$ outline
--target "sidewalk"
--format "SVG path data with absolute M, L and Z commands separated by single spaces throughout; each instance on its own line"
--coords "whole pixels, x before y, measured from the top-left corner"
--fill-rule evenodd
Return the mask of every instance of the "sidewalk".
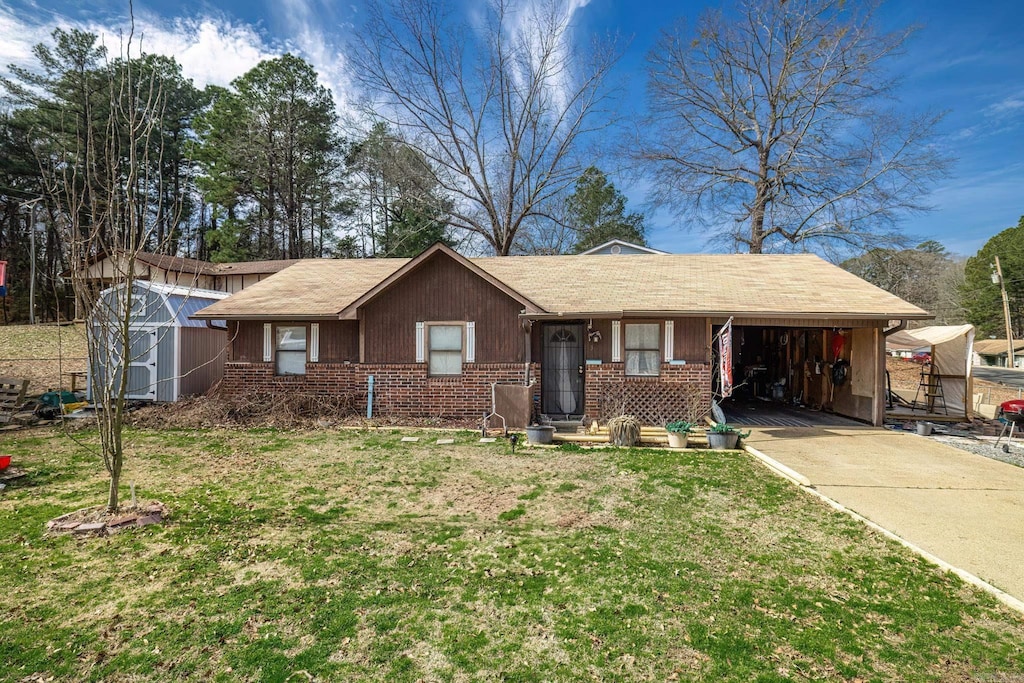
M 809 479 L 814 489 L 954 566 L 971 573 L 1019 599 L 1024 600 L 1024 469 L 979 456 L 915 435 L 874 428 L 829 427 L 825 428 L 757 428 L 745 442 Z

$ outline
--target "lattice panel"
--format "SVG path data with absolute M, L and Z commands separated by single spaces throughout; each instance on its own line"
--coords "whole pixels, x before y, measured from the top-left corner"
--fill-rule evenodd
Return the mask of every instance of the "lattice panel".
M 663 425 L 669 421 L 685 420 L 695 423 L 710 411 L 711 396 L 704 385 L 696 382 L 670 383 L 653 382 L 649 383 L 628 382 L 621 384 L 605 384 L 600 388 L 599 409 L 598 419 L 603 422 L 612 417 L 625 414 L 635 415 L 644 425 Z

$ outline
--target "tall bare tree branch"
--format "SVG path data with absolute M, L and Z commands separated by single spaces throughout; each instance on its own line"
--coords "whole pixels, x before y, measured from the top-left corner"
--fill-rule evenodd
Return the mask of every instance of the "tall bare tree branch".
M 454 199 L 450 224 L 483 239 L 496 255 L 509 255 L 523 226 L 548 219 L 548 205 L 575 182 L 583 167 L 573 155 L 581 137 L 607 123 L 597 115 L 605 96 L 602 83 L 614 60 L 610 49 L 580 50 L 572 41 L 571 15 L 554 0 L 515 5 L 509 0 L 496 0 L 481 7 L 481 22 L 472 28 L 442 8 L 445 3 L 416 0 L 371 3 L 368 20 L 356 50 L 355 67 L 362 84 L 376 100 L 371 104 L 377 117 L 382 118 L 427 159 L 443 192 Z
M 911 30 L 882 34 L 874 26 L 875 3 L 852 3 L 841 0 L 740 0 L 733 19 L 721 10 L 707 12 L 690 32 L 682 25 L 664 35 L 649 57 L 650 116 L 638 140 L 636 156 L 653 182 L 653 201 L 725 231 L 735 244 L 752 252 L 846 245 L 857 249 L 900 238 L 894 226 L 902 213 L 927 209 L 922 199 L 930 182 L 944 175 L 950 163 L 930 144 L 940 115 L 900 116 L 888 110 L 899 84 L 886 74 L 886 64 L 900 49 Z

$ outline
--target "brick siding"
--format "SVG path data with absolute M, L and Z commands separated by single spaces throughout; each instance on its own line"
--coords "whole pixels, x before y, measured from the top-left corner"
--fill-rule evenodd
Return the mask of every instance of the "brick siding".
M 479 364 L 463 364 L 463 375 L 452 377 L 429 377 L 426 364 L 307 363 L 305 376 L 275 376 L 273 363 L 252 363 L 230 362 L 225 365 L 222 389 L 230 394 L 294 392 L 310 394 L 348 391 L 357 394 L 364 409 L 369 375 L 374 377 L 374 415 L 386 416 L 478 419 L 491 408 L 491 383 L 521 384 L 524 379 L 524 363 Z M 539 395 L 539 365 L 530 364 L 530 378 L 537 383 L 535 395 Z
M 374 414 L 382 416 L 476 419 L 489 409 L 491 402 L 490 385 L 495 382 L 517 384 L 524 380 L 524 363 L 464 364 L 461 377 L 430 377 L 424 364 L 307 363 L 305 376 L 275 376 L 273 363 L 228 362 L 225 366 L 222 390 L 233 394 L 269 392 L 326 393 L 346 391 L 356 393 L 364 410 L 368 376 L 375 377 Z M 632 413 L 647 424 L 662 424 L 667 421 L 686 418 L 709 408 L 712 388 L 711 365 L 706 363 L 662 364 L 659 377 L 625 377 L 622 362 L 586 366 L 585 389 L 586 416 L 604 421 L 615 414 Z M 540 365 L 530 364 L 530 379 L 535 382 L 535 403 L 540 392 Z

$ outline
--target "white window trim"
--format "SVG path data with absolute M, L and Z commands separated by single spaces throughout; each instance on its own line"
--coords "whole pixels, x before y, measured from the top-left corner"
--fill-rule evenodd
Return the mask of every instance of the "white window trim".
M 461 365 L 472 361 L 468 360 L 467 356 L 468 348 L 467 337 L 470 324 L 463 321 L 427 321 L 416 325 L 423 325 L 424 331 L 422 336 L 424 343 L 424 354 L 428 376 L 437 377 L 457 377 L 463 374 Z M 430 351 L 429 344 L 429 328 L 433 326 L 443 326 L 458 327 L 462 329 L 462 345 L 461 354 L 462 360 L 460 366 L 459 374 L 441 375 L 430 375 L 429 355 Z
M 274 351 L 273 328 L 272 323 L 264 323 L 263 352 L 263 362 L 274 362 Z
M 674 360 L 674 322 L 671 320 L 666 320 L 664 324 L 664 359 L 667 364 Z
M 622 362 L 621 321 L 614 320 L 616 321 L 612 321 L 612 329 L 611 348 L 612 362 Z
M 660 376 L 661 368 L 660 370 L 660 364 L 655 374 L 626 374 L 626 367 L 624 367 L 624 374 L 628 377 L 655 377 Z M 656 322 L 646 321 L 637 321 L 629 324 L 640 325 L 660 325 Z M 654 351 L 654 349 L 632 349 L 635 351 Z M 623 348 L 622 355 L 624 356 L 628 351 L 623 344 Z
M 415 332 L 416 336 L 415 341 L 415 355 L 417 363 L 425 363 L 425 322 L 416 322 L 415 327 Z
M 311 323 L 310 326 L 308 344 L 308 362 L 315 363 L 319 362 L 319 323 Z
M 275 376 L 305 376 L 306 372 L 305 367 L 300 375 L 278 375 L 277 356 L 278 351 L 276 337 L 276 328 L 281 327 L 301 327 L 306 328 L 306 347 L 305 352 L 306 356 L 304 364 L 309 362 L 310 342 L 310 332 L 304 323 L 290 323 L 284 322 L 276 325 L 271 325 L 272 332 L 271 337 L 272 361 L 274 364 L 274 370 Z

